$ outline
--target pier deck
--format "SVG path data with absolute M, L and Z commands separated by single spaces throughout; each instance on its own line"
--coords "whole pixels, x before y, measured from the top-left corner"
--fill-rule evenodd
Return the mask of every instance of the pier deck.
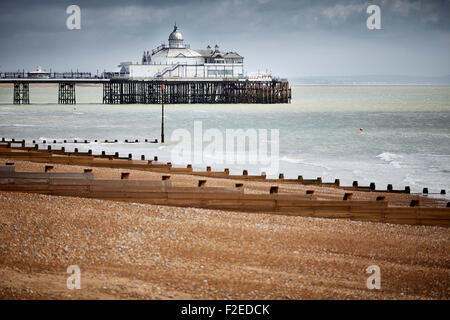
M 126 78 L 114 78 L 110 79 L 104 78 L 0 78 L 0 83 L 14 83 L 13 104 L 30 104 L 29 86 L 38 83 L 53 83 L 59 85 L 58 98 L 58 104 L 76 104 L 75 90 L 76 84 L 103 84 L 103 104 L 158 104 L 162 103 L 171 104 L 192 104 L 196 103 L 209 104 L 222 103 L 233 104 L 237 103 L 260 104 L 291 103 L 291 91 L 288 81 L 273 80 L 269 81 L 255 81 L 243 78 L 189 78 L 163 79 L 159 78 L 138 80 Z

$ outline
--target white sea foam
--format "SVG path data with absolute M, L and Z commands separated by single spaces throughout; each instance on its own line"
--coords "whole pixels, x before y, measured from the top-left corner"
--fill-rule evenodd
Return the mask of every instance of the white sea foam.
M 387 162 L 395 168 L 401 168 L 403 167 L 400 162 L 400 161 L 397 160 L 404 158 L 402 157 L 404 156 L 393 153 L 388 152 L 384 152 L 376 156 L 382 160 Z
M 331 170 L 331 168 L 325 165 L 312 162 L 309 162 L 302 159 L 298 159 L 292 158 L 285 156 L 283 156 L 278 159 L 281 161 L 282 161 L 295 164 L 301 164 L 303 165 L 316 167 L 323 168 L 327 170 Z
M 35 125 L 27 124 L 12 124 L 9 126 L 18 127 L 35 127 Z
M 401 166 L 400 163 L 397 161 L 391 161 L 390 163 L 393 167 L 398 168 L 402 168 L 402 164 Z
M 304 160 L 302 159 L 298 159 L 292 158 L 285 156 L 283 156 L 278 160 L 287 162 L 291 163 L 300 164 L 304 162 Z
M 378 155 L 377 156 L 377 157 L 387 162 L 390 162 L 396 159 L 403 158 L 403 156 L 396 154 L 388 152 L 384 152 Z
M 54 139 L 51 138 L 43 137 L 39 137 L 38 140 L 43 141 L 44 140 L 49 141 Z

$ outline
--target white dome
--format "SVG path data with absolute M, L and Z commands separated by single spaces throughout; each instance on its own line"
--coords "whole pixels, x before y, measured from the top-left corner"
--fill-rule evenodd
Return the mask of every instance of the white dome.
M 179 29 L 177 27 L 175 24 L 173 32 L 169 35 L 169 40 L 183 40 L 183 38 L 181 32 L 177 30 Z

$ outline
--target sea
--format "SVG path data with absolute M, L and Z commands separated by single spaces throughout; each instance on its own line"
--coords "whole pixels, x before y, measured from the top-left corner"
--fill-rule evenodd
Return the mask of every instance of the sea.
M 450 189 L 450 86 L 355 85 L 333 86 L 310 85 L 292 86 L 292 102 L 288 104 L 220 104 L 164 105 L 165 144 L 161 143 L 161 105 L 102 105 L 102 86 L 76 86 L 77 105 L 57 105 L 57 86 L 30 86 L 30 105 L 12 105 L 13 87 L 0 87 L 0 137 L 41 141 L 58 142 L 52 146 L 57 149 L 62 146 L 62 140 L 89 140 L 87 144 L 66 143 L 66 150 L 77 148 L 81 151 L 92 149 L 94 153 L 104 151 L 108 154 L 118 152 L 125 157 L 130 153 L 138 160 L 143 154 L 148 160 L 157 155 L 160 161 L 174 162 L 174 166 L 179 166 L 174 159 L 174 148 L 179 147 L 179 141 L 172 136 L 181 129 L 195 136 L 195 123 L 201 123 L 203 134 L 209 129 L 226 139 L 226 131 L 231 129 L 256 130 L 261 137 L 261 129 L 266 129 L 267 133 L 262 142 L 267 144 L 277 164 L 277 170 L 267 175 L 275 177 L 282 172 L 286 178 L 296 178 L 301 174 L 305 180 L 321 177 L 323 181 L 333 181 L 338 177 L 342 185 L 350 185 L 357 180 L 361 186 L 374 182 L 378 189 L 385 189 L 388 183 L 396 189 L 403 189 L 406 185 L 419 194 L 425 186 L 431 194 L 446 190 L 447 197 Z M 253 161 L 247 163 L 227 161 L 226 141 L 220 141 L 224 146 L 222 152 L 207 154 L 192 162 L 194 169 L 203 170 L 210 165 L 214 171 L 229 168 L 232 174 L 240 174 L 245 169 L 251 174 L 260 174 L 267 165 Z M 204 150 L 209 141 L 203 141 L 193 148 L 193 153 Z M 158 143 L 144 143 L 144 139 L 158 139 Z M 105 143 L 104 140 L 116 140 L 118 143 Z M 278 136 L 273 137 L 269 134 L 278 130 Z M 139 143 L 125 143 L 126 139 L 133 142 L 137 139 Z

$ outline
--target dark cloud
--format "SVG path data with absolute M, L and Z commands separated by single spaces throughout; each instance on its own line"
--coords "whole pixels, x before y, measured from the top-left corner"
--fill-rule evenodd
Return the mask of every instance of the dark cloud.
M 0 70 L 30 69 L 39 64 L 54 70 L 80 69 L 92 71 L 110 69 L 122 61 L 138 61 L 143 50 L 150 50 L 166 40 L 176 20 L 187 42 L 194 48 L 203 48 L 217 43 L 224 49 L 237 51 L 245 57 L 246 71 L 269 70 L 282 76 L 377 74 L 433 75 L 450 74 L 450 64 L 447 56 L 450 49 L 450 24 L 447 16 L 450 11 L 450 1 L 414 1 L 400 0 L 350 1 L 328 0 L 321 1 L 263 0 L 180 1 L 176 0 L 156 1 L 131 0 L 77 1 L 46 0 L 38 1 L 0 1 Z M 370 3 L 381 6 L 382 30 L 367 30 L 366 25 L 366 8 Z M 66 27 L 66 7 L 71 4 L 80 5 L 82 18 L 81 30 L 68 31 Z

